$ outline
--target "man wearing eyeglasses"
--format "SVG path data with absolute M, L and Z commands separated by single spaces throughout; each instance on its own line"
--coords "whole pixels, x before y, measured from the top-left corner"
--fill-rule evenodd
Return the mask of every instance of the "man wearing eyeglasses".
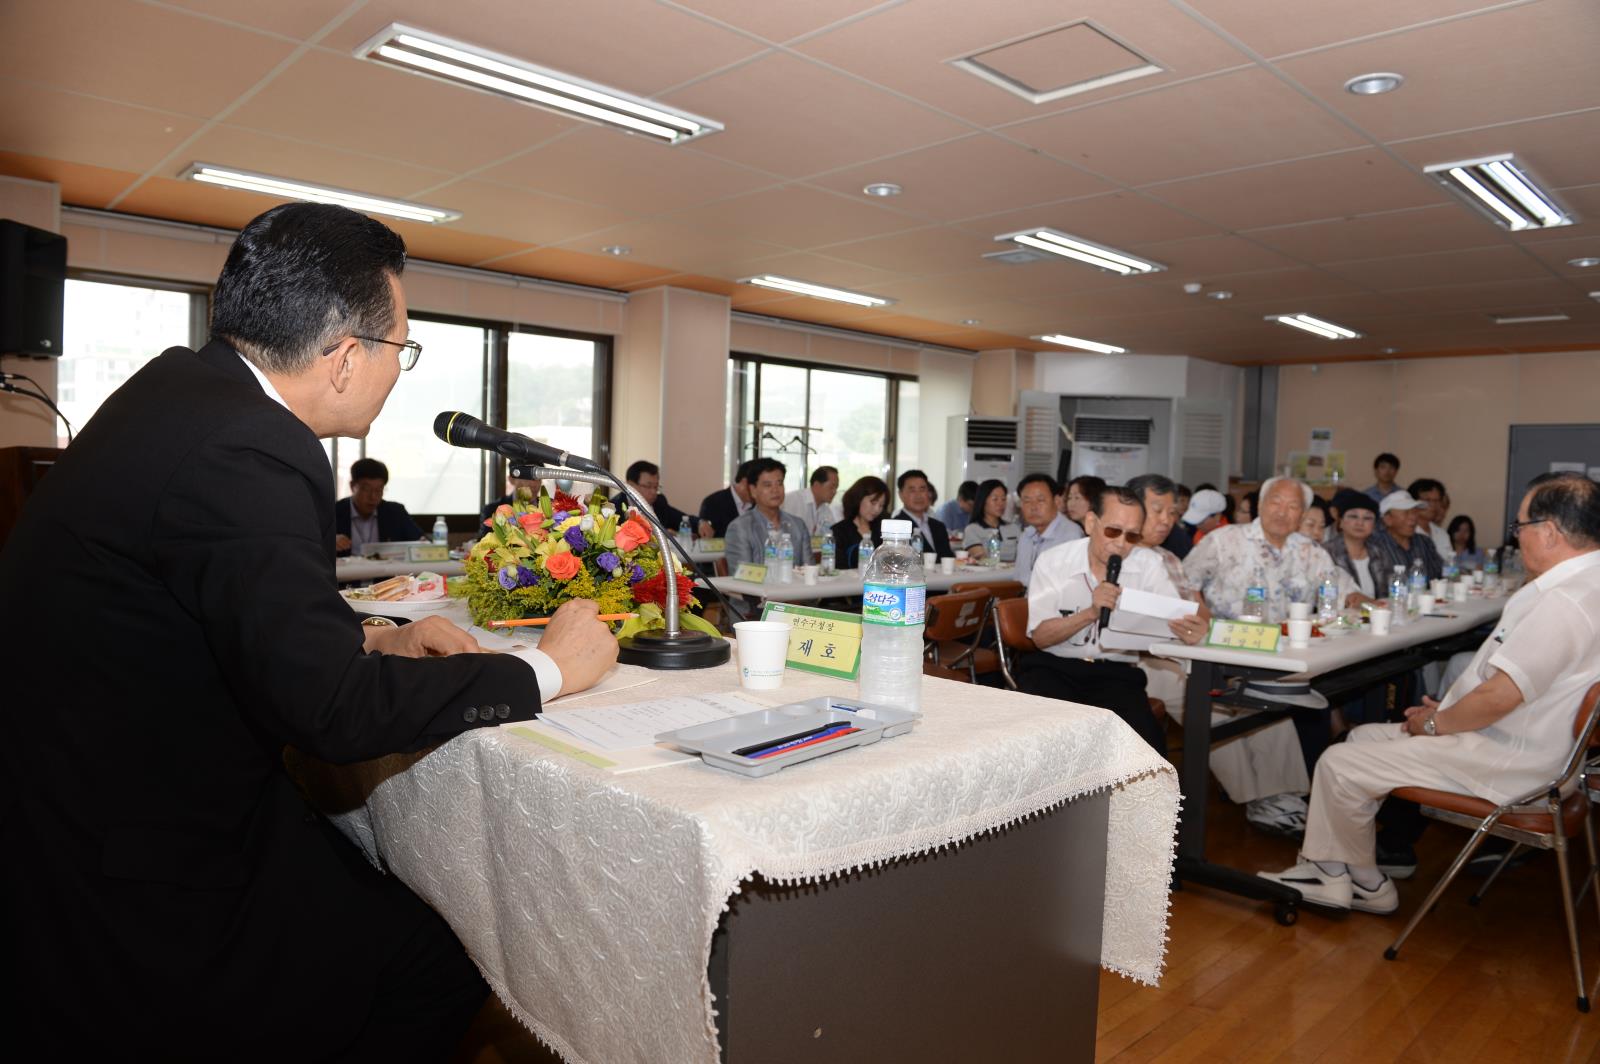
M 396 501 L 383 499 L 389 477 L 387 466 L 374 458 L 361 458 L 352 463 L 350 471 L 351 494 L 335 503 L 336 531 L 336 547 L 340 555 L 359 554 L 370 543 L 416 540 L 424 538 L 421 530 L 404 506 Z
M 1125 587 L 1173 598 L 1181 597 L 1161 561 L 1151 550 L 1139 549 L 1146 512 L 1139 496 L 1122 487 L 1110 487 L 1099 494 L 1085 518 L 1086 537 L 1055 546 L 1035 559 L 1028 591 L 1028 633 L 1041 651 L 1019 659 L 1017 683 L 1024 692 L 1111 709 L 1165 757 L 1165 736 L 1148 703 L 1145 674 L 1137 667 L 1138 653 L 1104 649 L 1101 644 L 1100 610 L 1115 608 Z M 1199 643 L 1206 626 L 1196 615 L 1169 622 L 1174 636 L 1189 644 Z M 1114 556 L 1122 560 L 1117 584 L 1106 581 L 1107 563 Z
M 407 340 L 403 240 L 382 224 L 343 207 L 298 203 L 276 207 L 245 226 L 231 249 L 213 295 L 212 340 L 198 351 L 172 347 L 146 365 L 103 404 L 31 498 L 0 556 L 0 646 L 6 647 L 5 742 L 0 747 L 0 931 L 13 972 L 6 1037 L 15 1059 L 42 1059 L 65 1036 L 81 1058 L 161 1059 L 197 1054 L 258 1059 L 446 1059 L 487 993 L 481 977 L 444 921 L 394 877 L 383 875 L 303 801 L 282 764 L 286 745 L 336 764 L 425 749 L 470 730 L 533 717 L 546 699 L 592 685 L 617 657 L 616 643 L 590 603 L 563 606 L 533 653 L 484 653 L 464 631 L 435 616 L 404 626 L 363 624 L 336 591 L 334 477 L 318 437 L 364 437 L 418 348 Z

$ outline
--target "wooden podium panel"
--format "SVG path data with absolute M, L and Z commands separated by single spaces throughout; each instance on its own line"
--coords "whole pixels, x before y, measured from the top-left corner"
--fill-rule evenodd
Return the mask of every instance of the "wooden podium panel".
M 64 451 L 59 449 L 38 447 L 0 447 L 0 547 L 3 547 L 12 529 L 19 520 L 23 506 L 42 476 Z

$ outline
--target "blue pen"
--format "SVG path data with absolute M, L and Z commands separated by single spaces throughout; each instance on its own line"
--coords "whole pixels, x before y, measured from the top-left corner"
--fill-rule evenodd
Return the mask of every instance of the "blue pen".
M 852 729 L 856 726 L 849 722 L 836 722 L 801 734 L 774 741 L 770 744 L 762 746 L 746 747 L 733 752 L 737 755 L 753 758 L 762 758 L 817 741 L 830 738 L 841 731 Z

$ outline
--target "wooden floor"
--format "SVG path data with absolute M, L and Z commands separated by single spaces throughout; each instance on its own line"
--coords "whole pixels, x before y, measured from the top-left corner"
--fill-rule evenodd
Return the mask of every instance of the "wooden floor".
M 1201 888 L 1174 893 L 1166 974 L 1159 988 L 1146 988 L 1102 972 L 1097 1059 L 1102 1064 L 1145 1062 L 1306 1062 L 1376 1064 L 1387 1061 L 1504 1064 L 1600 1061 L 1600 1001 L 1590 1016 L 1576 1012 L 1553 858 L 1547 854 L 1501 877 L 1479 908 L 1465 903 L 1477 879 L 1459 880 L 1392 963 L 1381 955 L 1465 840 L 1465 832 L 1434 823 L 1418 847 L 1420 866 L 1416 877 L 1399 885 L 1402 907 L 1395 916 L 1326 916 L 1306 910 L 1293 928 L 1277 925 L 1266 906 Z M 1241 809 L 1213 796 L 1211 857 L 1249 869 L 1286 867 L 1295 860 L 1295 843 L 1263 835 L 1245 824 Z M 545 1064 L 556 1060 L 494 1002 L 479 1017 L 453 1064 Z M 1592 898 L 1579 915 L 1590 980 L 1600 969 L 1600 925 Z

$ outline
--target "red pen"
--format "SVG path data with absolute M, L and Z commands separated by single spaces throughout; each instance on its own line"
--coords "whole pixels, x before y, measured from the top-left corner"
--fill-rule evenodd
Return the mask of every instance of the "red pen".
M 833 740 L 851 734 L 859 733 L 862 729 L 853 727 L 829 733 L 804 742 L 758 754 L 750 755 L 750 759 L 761 759 L 775 756 Z

